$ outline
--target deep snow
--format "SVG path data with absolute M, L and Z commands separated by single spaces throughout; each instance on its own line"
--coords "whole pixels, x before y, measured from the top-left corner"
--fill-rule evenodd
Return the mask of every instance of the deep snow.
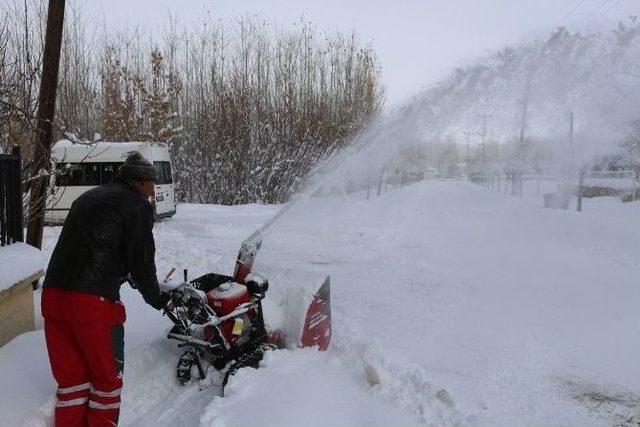
M 255 268 L 276 271 L 289 267 L 331 275 L 334 334 L 330 351 L 282 350 L 267 355 L 260 370 L 244 369 L 231 380 L 224 398 L 214 397 L 210 390 L 175 385 L 173 369 L 180 351 L 163 337 L 170 323 L 144 304 L 137 293 L 129 288 L 122 293 L 127 307 L 125 381 L 121 426 L 272 426 L 467 425 L 630 425 L 640 417 L 640 316 L 636 305 L 640 298 L 640 203 L 623 204 L 616 198 L 586 199 L 583 213 L 543 209 L 541 197 L 514 197 L 458 181 L 421 183 L 367 200 L 362 193 L 341 197 L 315 197 L 296 207 L 268 236 Z M 191 278 L 208 271 L 231 272 L 240 242 L 278 210 L 277 206 L 246 205 L 236 207 L 181 205 L 175 218 L 161 222 L 155 228 L 159 275 L 172 267 L 189 268 Z M 51 411 L 55 386 L 50 374 L 41 330 L 16 338 L 0 350 L 0 426 L 43 425 Z M 60 228 L 45 229 L 45 253 L 50 253 Z M 272 280 L 273 296 L 278 295 L 278 284 Z M 272 322 L 278 316 L 272 300 Z

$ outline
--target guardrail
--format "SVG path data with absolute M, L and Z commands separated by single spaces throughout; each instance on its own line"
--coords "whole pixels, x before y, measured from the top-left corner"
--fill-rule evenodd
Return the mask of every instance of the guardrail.
M 619 171 L 590 171 L 585 174 L 585 178 L 613 178 L 618 179 L 629 178 L 633 178 L 634 174 L 633 170 L 623 170 Z
M 572 198 L 577 197 L 576 209 L 581 212 L 583 199 L 588 199 L 602 197 L 619 197 L 624 202 L 640 200 L 640 181 L 636 179 L 633 171 L 589 171 L 581 170 L 577 176 L 565 175 L 541 175 L 525 174 L 519 171 L 484 171 L 469 173 L 466 179 L 471 183 L 483 187 L 518 196 L 524 195 L 524 187 L 528 188 L 529 194 L 542 195 L 544 199 L 544 206 L 558 208 L 567 209 Z M 535 188 L 529 183 L 535 183 Z M 556 188 L 550 188 L 551 184 Z

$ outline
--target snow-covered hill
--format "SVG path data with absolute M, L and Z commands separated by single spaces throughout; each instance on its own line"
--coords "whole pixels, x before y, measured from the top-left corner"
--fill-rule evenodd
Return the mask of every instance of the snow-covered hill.
M 359 192 L 347 197 L 314 197 L 293 210 L 266 240 L 259 262 L 277 268 L 288 266 L 331 274 L 334 335 L 330 351 L 286 350 L 270 353 L 259 370 L 244 369 L 230 381 L 225 398 L 214 397 L 209 389 L 176 386 L 173 369 L 180 351 L 164 338 L 170 322 L 145 305 L 134 290 L 122 294 L 128 309 L 122 426 L 259 426 L 546 425 L 632 425 L 640 415 L 640 325 L 638 314 L 640 264 L 640 203 L 622 204 L 612 197 L 585 201 L 583 213 L 541 209 L 539 197 L 515 198 L 458 181 L 424 182 L 368 200 Z M 155 231 L 159 271 L 189 267 L 191 277 L 210 271 L 230 271 L 241 240 L 278 210 L 278 206 L 236 206 L 181 205 L 175 218 L 157 224 Z M 49 371 L 42 330 L 20 336 L 0 349 L 0 426 L 43 426 L 50 420 L 55 387 Z M 51 252 L 60 228 L 46 228 L 46 251 Z
M 513 141 L 519 139 L 523 118 L 525 123 L 525 137 L 565 142 L 569 140 L 571 111 L 574 116 L 575 137 L 584 151 L 589 146 L 588 154 L 612 147 L 628 131 L 630 122 L 640 117 L 640 27 L 634 23 L 626 26 L 622 24 L 608 32 L 590 34 L 571 33 L 561 27 L 547 39 L 504 49 L 495 54 L 478 61 L 475 65 L 456 70 L 451 76 L 415 98 L 409 108 L 421 122 L 422 133 L 429 139 L 443 139 L 450 136 L 464 143 L 469 133 L 472 144 L 479 141 L 486 126 L 486 140 L 500 142 Z

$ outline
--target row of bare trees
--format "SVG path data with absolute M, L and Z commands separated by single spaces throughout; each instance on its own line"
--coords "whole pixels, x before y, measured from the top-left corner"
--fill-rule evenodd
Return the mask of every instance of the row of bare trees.
M 205 202 L 240 203 L 253 200 L 274 201 L 285 200 L 309 169 L 331 151 L 339 146 L 381 109 L 382 96 L 375 56 L 369 48 L 360 48 L 355 37 L 335 36 L 316 41 L 318 35 L 306 26 L 294 34 L 285 34 L 272 41 L 264 24 L 242 20 L 237 25 L 234 44 L 227 48 L 225 32 L 215 30 L 188 38 L 197 41 L 181 50 L 184 59 L 176 62 L 185 66 L 177 72 L 184 75 L 179 113 L 186 137 L 173 144 L 173 152 L 185 153 L 180 157 L 197 160 L 190 165 L 195 173 L 181 176 L 183 198 Z M 200 175 L 209 176 L 205 181 L 214 184 L 204 189 L 200 184 Z M 225 193 L 226 197 L 220 201 L 217 195 Z
M 160 141 L 169 143 L 174 165 L 174 180 L 179 201 L 232 204 L 252 202 L 277 202 L 286 200 L 310 169 L 331 152 L 349 141 L 350 137 L 380 112 L 384 98 L 380 69 L 375 53 L 353 35 L 321 33 L 302 23 L 295 31 L 277 32 L 258 19 L 240 19 L 229 25 L 204 25 L 194 29 L 179 28 L 175 22 L 169 20 L 164 29 L 152 35 L 133 30 L 111 33 L 100 29 L 72 4 L 66 16 L 55 127 L 58 137 L 74 138 L 79 141 L 107 140 L 116 141 Z M 5 149 L 14 144 L 21 145 L 28 160 L 31 153 L 40 74 L 44 23 L 40 2 L 16 1 L 0 9 L 0 142 Z

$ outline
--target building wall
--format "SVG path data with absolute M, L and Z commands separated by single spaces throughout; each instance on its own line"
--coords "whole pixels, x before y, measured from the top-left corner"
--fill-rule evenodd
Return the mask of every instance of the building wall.
M 42 275 L 41 271 L 5 290 L 0 292 L 0 346 L 2 346 L 18 335 L 24 332 L 35 330 L 34 317 L 33 290 L 31 283 Z

